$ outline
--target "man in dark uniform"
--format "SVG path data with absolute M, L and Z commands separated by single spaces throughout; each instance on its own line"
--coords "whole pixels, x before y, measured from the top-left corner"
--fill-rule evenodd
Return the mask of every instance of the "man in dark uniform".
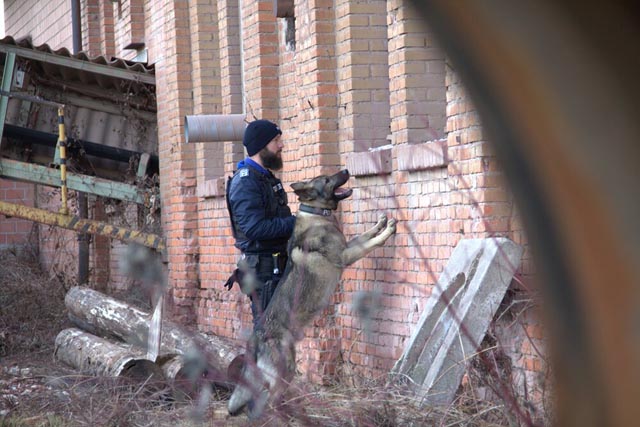
M 238 163 L 237 170 L 227 184 L 227 200 L 236 246 L 243 253 L 236 272 L 225 285 L 230 289 L 235 279 L 239 282 L 242 292 L 250 297 L 254 326 L 258 323 L 259 318 L 266 308 L 284 271 L 287 258 L 287 242 L 293 231 L 295 219 L 288 206 L 287 196 L 279 179 L 271 172 L 281 170 L 283 165 L 281 153 L 284 146 L 281 140 L 282 133 L 276 124 L 266 120 L 256 120 L 249 124 L 244 132 L 243 143 L 249 156 Z

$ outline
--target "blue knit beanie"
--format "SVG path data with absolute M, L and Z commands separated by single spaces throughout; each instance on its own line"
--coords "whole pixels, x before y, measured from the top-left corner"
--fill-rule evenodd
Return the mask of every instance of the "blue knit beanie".
M 277 125 L 267 120 L 257 120 L 248 124 L 245 130 L 243 138 L 243 144 L 246 148 L 249 156 L 253 156 L 266 146 L 272 140 L 278 135 L 283 133 Z

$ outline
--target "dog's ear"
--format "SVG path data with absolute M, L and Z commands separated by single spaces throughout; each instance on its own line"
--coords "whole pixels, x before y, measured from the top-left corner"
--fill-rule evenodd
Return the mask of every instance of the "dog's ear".
M 313 200 L 316 196 L 316 192 L 313 186 L 308 182 L 297 182 L 292 184 L 291 183 L 291 187 L 294 191 L 294 192 L 298 197 L 299 201 L 306 201 Z

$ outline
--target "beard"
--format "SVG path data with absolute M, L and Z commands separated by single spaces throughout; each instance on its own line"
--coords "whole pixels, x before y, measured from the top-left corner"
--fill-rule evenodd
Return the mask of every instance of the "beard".
M 278 171 L 282 169 L 283 165 L 283 161 L 280 152 L 274 153 L 270 151 L 266 148 L 265 148 L 259 152 L 259 156 L 262 163 L 264 167 L 271 170 Z

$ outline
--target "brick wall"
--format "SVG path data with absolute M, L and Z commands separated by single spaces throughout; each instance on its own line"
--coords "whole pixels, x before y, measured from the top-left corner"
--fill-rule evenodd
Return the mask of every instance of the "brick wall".
M 51 274 L 61 280 L 67 285 L 76 285 L 77 271 L 78 245 L 77 234 L 72 231 L 42 224 L 38 224 L 39 234 L 39 260 L 44 269 L 48 270 Z M 59 212 L 61 205 L 60 189 L 53 189 L 43 186 L 35 186 L 37 207 L 52 212 Z M 76 212 L 75 196 L 71 191 L 68 195 L 68 207 L 70 211 Z
M 160 41 L 160 45 L 153 47 L 156 70 L 158 129 L 162 206 L 163 233 L 167 240 L 168 279 L 171 286 L 168 300 L 173 315 L 186 322 L 194 321 L 195 313 L 193 304 L 199 288 L 198 265 L 199 256 L 198 245 L 198 221 L 196 187 L 197 183 L 196 168 L 196 145 L 185 145 L 183 117 L 193 112 L 191 43 L 190 2 L 165 0 L 152 3 L 154 29 L 154 41 Z
M 144 1 L 144 40 L 149 50 L 149 61 L 156 64 L 163 224 L 174 314 L 206 331 L 243 342 L 252 327 L 248 300 L 235 289 L 230 292 L 221 287 L 237 261 L 224 200 L 220 194 L 198 191 L 206 183 L 230 174 L 244 154 L 239 140 L 213 144 L 184 144 L 184 114 L 245 112 L 248 118 L 265 118 L 278 121 L 283 131 L 285 169 L 280 173 L 287 190 L 290 183 L 347 166 L 357 168 L 349 185 L 355 190 L 338 212 L 346 236 L 354 236 L 372 227 L 382 212 L 399 219 L 398 232 L 384 247 L 347 269 L 329 308 L 316 321 L 298 346 L 301 369 L 315 382 L 342 372 L 358 372 L 370 377 L 385 374 L 395 363 L 456 243 L 462 238 L 506 236 L 525 247 L 525 259 L 503 305 L 512 309 L 495 324 L 492 332 L 513 364 L 517 392 L 535 401 L 544 378 L 543 336 L 529 291 L 535 274 L 521 222 L 492 151 L 483 134 L 479 118 L 454 70 L 405 0 L 373 1 L 365 5 L 347 1 L 311 0 L 295 2 L 295 22 L 274 18 L 271 1 L 226 0 Z M 97 8 L 104 34 L 108 34 L 109 4 L 95 0 L 83 3 Z M 295 44 L 285 42 L 285 30 L 295 24 Z M 290 203 L 294 213 L 298 207 L 290 191 Z M 92 40 L 107 40 L 91 34 Z
M 55 0 L 40 2 L 32 0 L 22 1 L 16 0 L 12 1 L 5 1 L 5 34 L 17 37 L 31 37 L 32 42 L 36 45 L 47 43 L 52 49 L 58 49 L 64 47 L 71 48 L 72 44 L 71 11 L 71 2 L 67 0 Z
M 23 247 L 29 244 L 33 244 L 37 242 L 37 229 L 34 229 L 32 222 L 16 218 L 8 218 L 0 214 L 0 249 L 11 247 Z M 28 206 L 34 206 L 34 186 L 24 183 L 0 179 L 0 200 L 11 203 Z
M 131 59 L 135 57 L 136 51 L 128 47 L 133 44 L 144 43 L 145 37 L 145 26 L 144 0 L 123 0 L 116 2 L 110 2 L 113 9 L 114 31 L 114 40 L 116 51 L 120 54 L 117 56 L 127 59 Z M 104 25 L 105 29 L 110 26 Z

